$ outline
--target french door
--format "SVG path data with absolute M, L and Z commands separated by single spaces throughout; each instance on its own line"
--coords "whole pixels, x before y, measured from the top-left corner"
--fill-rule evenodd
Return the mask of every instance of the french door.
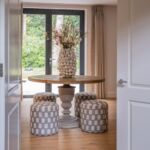
M 33 83 L 28 81 L 27 78 L 29 75 L 46 74 L 58 75 L 57 65 L 57 61 L 59 50 L 60 49 L 56 46 L 52 36 L 52 30 L 56 28 L 60 25 L 64 23 L 67 19 L 71 19 L 82 34 L 84 33 L 84 11 L 80 10 L 62 10 L 34 9 L 23 9 L 23 80 L 25 79 L 26 81 L 23 87 L 25 96 L 31 96 L 35 93 L 38 92 L 47 91 L 51 91 L 57 93 L 58 93 L 57 88 L 58 85 L 46 85 L 38 83 Z M 77 74 L 84 75 L 84 39 L 83 39 L 76 50 L 77 58 Z M 81 86 L 76 85 L 76 87 L 77 91 L 81 91 L 84 90 L 84 85 L 79 85 Z

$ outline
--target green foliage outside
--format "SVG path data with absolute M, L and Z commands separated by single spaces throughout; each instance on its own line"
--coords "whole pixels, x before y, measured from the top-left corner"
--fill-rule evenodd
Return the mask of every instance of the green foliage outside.
M 23 55 L 22 59 L 23 58 L 22 62 L 23 68 L 30 68 L 43 67 L 45 62 L 45 16 L 43 15 L 26 15 L 25 20 L 26 18 L 26 30 L 23 32 L 25 32 L 23 36 Z
M 45 48 L 46 50 L 45 41 L 45 28 L 46 24 L 45 21 L 45 16 L 43 15 L 37 15 L 28 14 L 25 18 L 26 21 L 24 22 L 26 27 L 23 36 L 23 47 L 22 58 L 22 62 L 23 68 L 41 68 L 45 66 Z M 80 21 L 78 16 L 64 16 L 63 21 L 64 19 L 64 23 L 68 18 L 68 17 L 72 20 L 77 27 L 80 27 L 79 23 Z M 52 27 L 54 28 L 56 24 L 56 15 L 54 15 L 53 18 L 52 23 Z M 79 47 L 78 45 L 76 52 L 77 52 L 77 57 L 79 54 Z M 77 65 L 79 68 L 79 59 L 77 59 Z

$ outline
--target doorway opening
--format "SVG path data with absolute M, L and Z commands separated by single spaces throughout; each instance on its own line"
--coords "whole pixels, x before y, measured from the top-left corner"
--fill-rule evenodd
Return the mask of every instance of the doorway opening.
M 22 77 L 24 82 L 23 83 L 23 96 L 26 97 L 32 97 L 35 93 L 40 92 L 49 91 L 53 92 L 57 94 L 58 93 L 57 86 L 60 86 L 58 85 L 54 85 L 39 83 L 35 83 L 28 81 L 28 76 L 35 75 L 39 75 L 43 74 L 50 75 L 48 74 L 54 75 L 58 75 L 57 65 L 57 61 L 59 50 L 54 41 L 52 34 L 53 29 L 57 28 L 59 26 L 64 23 L 68 19 L 72 20 L 73 22 L 80 31 L 81 34 L 85 33 L 84 32 L 84 11 L 82 10 L 62 10 L 54 9 L 56 10 L 50 9 L 23 9 L 23 41 L 22 64 Z M 77 74 L 80 75 L 84 75 L 84 39 L 83 39 L 78 47 L 76 51 L 77 57 Z M 76 85 L 76 92 L 80 91 L 84 91 L 84 86 L 82 85 Z
M 29 123 L 30 125 L 30 107 L 33 103 L 31 98 L 24 98 L 22 105 L 22 133 L 23 131 L 22 138 L 22 150 L 31 149 L 35 149 L 40 150 L 44 148 L 51 149 L 73 149 L 71 150 L 78 149 L 91 149 L 92 146 L 95 149 L 110 149 L 115 150 L 115 132 L 116 134 L 115 125 L 116 118 L 115 114 L 116 106 L 115 101 L 108 101 L 109 109 L 110 110 L 109 115 L 109 128 L 107 133 L 98 135 L 96 134 L 89 134 L 82 132 L 78 128 L 72 129 L 60 129 L 59 134 L 55 136 L 45 137 L 35 137 L 29 132 L 30 130 Z M 40 70 L 34 73 L 33 70 L 33 67 L 28 66 L 26 70 L 29 71 L 30 75 L 46 74 L 57 74 L 56 66 L 56 62 L 57 50 L 53 42 L 52 37 L 51 30 L 58 25 L 56 19 L 60 20 L 60 25 L 62 20 L 66 17 L 72 16 L 75 20 L 82 19 L 83 23 L 79 22 L 83 25 L 84 23 L 84 17 L 79 15 L 71 15 L 73 13 L 77 13 L 82 12 L 84 15 L 84 11 L 80 11 L 70 10 L 50 10 L 30 9 L 24 9 L 24 15 L 28 16 L 32 16 L 37 15 L 36 21 L 42 22 L 44 26 L 34 26 L 38 29 L 37 34 L 41 30 L 43 30 L 39 33 L 43 42 L 42 60 L 43 62 L 43 69 Z M 78 70 L 78 74 L 84 74 L 84 54 L 81 48 L 84 48 L 84 41 L 82 41 L 78 54 L 78 58 L 83 58 L 78 60 L 79 64 Z M 58 92 L 52 89 L 58 89 L 53 86 L 45 85 L 42 83 L 43 87 L 43 91 L 47 90 L 56 93 Z M 40 85 L 37 83 L 29 82 L 32 84 L 28 86 L 33 89 L 26 88 L 31 92 L 41 92 L 40 86 L 38 91 L 34 91 L 33 83 L 36 87 Z M 34 93 L 26 95 L 24 90 L 24 97 L 31 97 Z M 75 115 L 74 114 L 73 106 L 71 110 L 71 115 Z M 60 106 L 60 100 L 58 97 L 57 102 Z M 34 44 L 41 44 L 38 40 Z M 61 112 L 63 108 L 59 107 Z M 40 18 L 40 15 L 45 16 Z M 48 71 L 46 66 L 49 66 Z M 75 88 L 79 90 L 82 88 Z M 71 13 L 69 16 L 68 11 Z M 31 34 L 29 35 L 33 35 L 32 31 Z M 28 82 L 26 81 L 24 84 Z M 90 141 L 95 141 L 93 142 Z M 78 24 L 79 27 L 79 23 Z M 27 76 L 26 79 L 27 80 Z

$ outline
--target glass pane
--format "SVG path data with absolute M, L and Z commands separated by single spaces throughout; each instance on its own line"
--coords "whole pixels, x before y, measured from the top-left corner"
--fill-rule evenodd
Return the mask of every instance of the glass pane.
M 80 31 L 80 16 L 76 15 L 52 15 L 52 30 L 61 28 L 62 24 L 66 22 L 68 19 L 72 21 L 73 21 L 74 25 L 75 23 L 76 29 L 77 27 Z M 58 75 L 59 73 L 57 67 L 57 61 L 59 53 L 60 48 L 55 43 L 54 39 L 52 39 L 52 74 L 54 75 Z M 79 44 L 76 49 L 77 63 L 77 70 L 76 74 L 79 75 L 80 73 L 80 44 Z M 59 85 L 52 85 L 52 91 L 56 93 L 58 93 L 58 91 L 57 86 Z M 72 85 L 77 87 L 75 89 L 77 93 L 79 90 L 79 85 Z
M 23 17 L 23 42 L 22 61 L 22 72 L 23 80 L 25 81 L 23 84 L 23 95 L 32 95 L 38 92 L 44 92 L 45 90 L 45 84 L 32 82 L 28 81 L 28 76 L 32 75 L 45 74 L 45 28 L 46 22 L 45 15 L 29 14 L 24 14 Z

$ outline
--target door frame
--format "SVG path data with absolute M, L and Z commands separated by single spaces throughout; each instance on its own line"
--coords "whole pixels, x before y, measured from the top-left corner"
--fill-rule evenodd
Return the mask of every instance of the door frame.
M 5 63 L 4 65 L 5 57 L 5 16 L 6 18 L 5 11 L 5 0 L 1 0 L 0 3 L 0 34 L 1 32 L 0 37 L 0 65 L 1 63 L 3 67 L 2 68 L 3 75 L 0 78 L 0 96 L 1 94 L 0 101 L 1 101 L 0 108 L 0 121 L 1 119 L 0 128 L 0 135 L 1 133 L 0 140 L 0 149 L 3 150 L 5 149 L 5 76 L 4 71 Z
M 47 34 L 48 39 L 52 39 L 52 34 L 49 33 L 52 31 L 52 24 L 51 26 L 52 20 L 52 15 L 79 15 L 80 17 L 80 26 L 81 34 L 85 35 L 84 34 L 85 30 L 85 10 L 81 10 L 63 9 L 43 9 L 27 8 L 23 8 L 23 14 L 44 14 L 46 17 L 46 27 L 45 27 Z M 52 41 L 50 40 L 46 40 L 45 38 L 46 44 L 46 46 L 45 51 L 46 49 L 45 57 L 46 55 L 45 64 L 45 74 L 51 74 L 52 72 L 52 70 L 48 68 L 51 68 L 49 62 L 49 58 L 53 57 L 52 56 Z M 84 75 L 85 73 L 85 40 L 84 37 L 80 43 L 80 75 Z M 46 91 L 51 91 L 52 89 L 50 84 L 46 84 Z M 84 91 L 84 85 L 80 84 L 80 91 Z M 49 31 L 50 29 L 51 31 Z

